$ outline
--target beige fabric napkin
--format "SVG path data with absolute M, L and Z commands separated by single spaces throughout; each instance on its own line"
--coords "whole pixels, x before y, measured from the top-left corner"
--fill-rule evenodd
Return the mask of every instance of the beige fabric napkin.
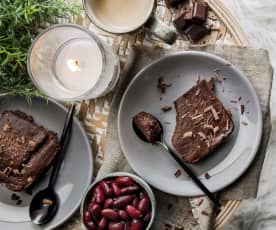
M 244 199 L 255 196 L 256 192 L 259 175 L 270 131 L 269 114 L 269 101 L 272 78 L 272 70 L 267 52 L 263 50 L 259 50 L 224 46 L 206 46 L 204 47 L 195 47 L 191 49 L 207 51 L 221 56 L 240 68 L 248 77 L 257 91 L 261 104 L 265 120 L 265 124 L 264 135 L 261 147 L 256 159 L 246 174 L 240 180 L 219 194 L 224 199 Z M 118 105 L 126 87 L 136 73 L 143 67 L 149 63 L 165 55 L 176 51 L 174 50 L 167 50 L 157 47 L 152 48 L 148 47 L 139 48 L 134 46 L 134 51 L 130 56 L 127 64 L 121 76 L 120 82 L 116 90 L 113 103 L 111 107 L 106 137 L 105 156 L 104 162 L 99 172 L 98 177 L 110 172 L 117 171 L 132 171 L 121 151 L 117 133 L 117 119 Z M 169 195 L 159 191 L 155 191 L 157 199 L 158 209 L 156 220 L 153 229 L 164 229 L 168 226 L 177 226 L 186 229 L 195 229 L 199 228 L 194 219 L 191 213 L 191 207 L 188 199 Z M 202 229 L 206 229 L 211 228 L 210 223 L 210 218 L 212 215 L 211 206 L 206 198 L 200 206 L 203 208 L 197 208 L 193 211 L 200 220 Z M 202 209 L 208 212 L 208 216 L 202 214 Z M 192 203 L 198 203 L 198 199 L 193 199 Z

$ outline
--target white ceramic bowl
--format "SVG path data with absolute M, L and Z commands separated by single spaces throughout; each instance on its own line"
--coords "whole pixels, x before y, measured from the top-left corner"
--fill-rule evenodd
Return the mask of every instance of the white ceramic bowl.
M 156 211 L 156 203 L 155 196 L 151 188 L 150 187 L 144 180 L 137 176 L 133 174 L 124 172 L 114 172 L 116 173 L 112 173 L 108 174 L 103 177 L 99 178 L 93 182 L 87 190 L 82 200 L 81 205 L 81 210 L 80 208 L 81 213 L 81 217 L 83 225 L 84 226 L 85 226 L 83 222 L 83 214 L 85 209 L 86 209 L 88 202 L 88 200 L 91 196 L 90 192 L 101 180 L 105 180 L 109 178 L 112 178 L 120 176 L 127 176 L 129 177 L 135 182 L 142 187 L 148 196 L 151 203 L 152 214 L 151 219 L 147 226 L 146 230 L 150 230 L 154 220 Z

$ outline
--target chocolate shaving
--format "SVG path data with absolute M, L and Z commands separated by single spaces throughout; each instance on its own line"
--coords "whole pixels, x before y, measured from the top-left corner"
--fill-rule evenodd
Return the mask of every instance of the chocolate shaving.
M 217 112 L 213 107 L 211 110 L 214 118 L 215 120 L 219 120 L 219 117 Z
M 219 127 L 217 125 L 213 130 L 214 135 L 215 134 L 219 131 Z M 228 120 L 227 119 L 227 121 L 228 121 Z
M 174 174 L 175 177 L 177 178 L 181 176 L 181 174 L 182 174 L 180 169 L 177 169 L 175 173 Z
M 240 109 L 241 113 L 241 115 L 243 115 L 245 110 L 245 107 L 242 103 L 240 106 L 241 111 Z
M 208 124 L 204 124 L 204 128 L 212 130 L 215 128 L 213 126 Z
M 193 116 L 192 119 L 193 120 L 195 120 L 203 117 L 203 114 L 198 114 L 200 115 Z
M 171 87 L 172 84 L 170 83 L 165 82 L 163 78 L 161 76 L 158 80 L 157 88 L 160 89 L 161 93 L 165 93 L 167 88 L 170 87 Z
M 203 203 L 204 199 L 202 198 L 198 198 L 195 203 L 196 206 L 199 206 Z
M 248 125 L 248 123 L 243 121 L 241 123 L 246 126 Z
M 172 110 L 172 106 L 165 106 L 161 108 L 163 112 L 167 112 L 171 110 Z
M 205 209 L 204 210 L 203 209 L 201 213 L 206 216 L 209 216 L 209 212 Z
M 237 99 L 240 101 L 241 101 L 242 97 L 241 96 Z
M 204 176 L 207 180 L 211 178 L 211 177 L 208 173 L 207 171 L 204 175 Z
M 208 112 L 213 109 L 213 106 L 210 106 L 204 109 L 205 114 L 207 112 Z
M 235 103 L 235 104 L 239 102 L 235 100 L 231 100 L 230 103 Z
M 11 195 L 11 200 L 16 201 L 20 199 L 20 198 L 17 194 L 13 193 Z
M 20 199 L 16 201 L 16 205 L 21 205 L 22 204 L 22 200 Z
M 198 135 L 203 138 L 203 140 L 207 139 L 206 135 L 202 132 L 198 132 Z
M 185 132 L 183 136 L 183 138 L 193 137 L 191 136 L 193 136 L 193 132 L 191 131 L 187 131 L 189 132 Z

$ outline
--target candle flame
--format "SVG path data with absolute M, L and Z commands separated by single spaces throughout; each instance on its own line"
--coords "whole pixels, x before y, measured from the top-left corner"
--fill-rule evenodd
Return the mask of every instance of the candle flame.
M 80 71 L 80 64 L 78 60 L 74 59 L 68 59 L 67 61 L 67 65 L 70 71 L 74 72 L 79 71 Z

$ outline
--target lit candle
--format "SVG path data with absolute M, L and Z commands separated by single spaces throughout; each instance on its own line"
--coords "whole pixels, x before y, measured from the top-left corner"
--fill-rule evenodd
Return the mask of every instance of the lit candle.
M 80 26 L 67 24 L 64 25 L 60 24 L 49 28 L 39 35 L 34 42 L 30 50 L 28 58 L 28 70 L 31 78 L 34 83 L 44 94 L 61 101 L 68 101 L 81 100 L 89 98 L 96 98 L 104 95 L 111 91 L 115 86 L 119 78 L 120 66 L 117 58 L 114 54 L 111 47 L 108 46 L 103 42 L 94 34 L 90 31 Z
M 78 60 L 74 59 L 68 59 L 67 61 L 67 65 L 70 71 L 74 72 L 79 71 L 80 71 L 80 65 Z
M 84 38 L 85 39 L 74 39 L 70 41 L 65 44 L 57 51 L 55 65 L 56 75 L 57 79 L 66 89 L 71 90 L 83 92 L 83 93 L 94 87 L 98 80 L 102 72 L 103 63 L 103 59 L 102 54 L 98 46 L 94 43 L 89 40 Z

